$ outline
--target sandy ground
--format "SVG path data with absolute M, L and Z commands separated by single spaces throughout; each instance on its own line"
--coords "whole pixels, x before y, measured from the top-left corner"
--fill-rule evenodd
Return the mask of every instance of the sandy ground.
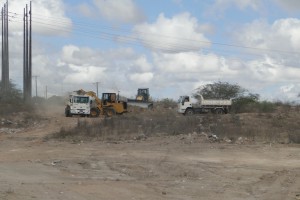
M 58 200 L 91 200 L 108 199 L 123 200 L 196 199 L 213 200 L 217 199 L 230 200 L 241 199 L 245 200 L 264 199 L 280 200 L 289 199 L 300 199 L 300 145 L 262 144 L 243 145 L 205 142 L 197 138 L 181 138 L 177 136 L 163 137 L 152 137 L 142 141 L 124 141 L 116 143 L 100 142 L 82 142 L 78 143 L 51 141 L 44 141 L 43 137 L 58 130 L 62 127 L 74 126 L 77 122 L 77 118 L 65 118 L 61 113 L 55 116 L 45 116 L 49 119 L 26 129 L 15 130 L 11 133 L 0 133 L 0 200 L 25 200 L 29 199 Z

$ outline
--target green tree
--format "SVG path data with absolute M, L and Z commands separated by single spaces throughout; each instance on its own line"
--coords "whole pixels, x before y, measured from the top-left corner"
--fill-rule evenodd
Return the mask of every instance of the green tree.
M 177 102 L 173 100 L 168 98 L 165 98 L 155 103 L 161 105 L 165 108 L 173 108 L 177 107 Z
M 21 90 L 18 89 L 15 84 L 10 81 L 9 84 L 8 90 L 7 91 L 3 91 L 2 84 L 2 82 L 0 82 L 0 89 L 1 93 L 0 98 L 0 102 L 3 103 L 17 104 L 22 102 L 22 94 Z
M 246 111 L 245 108 L 249 108 L 249 105 L 251 110 L 253 106 L 258 104 L 259 97 L 259 94 L 255 94 L 251 93 L 246 89 L 242 87 L 237 84 L 231 84 L 227 82 L 219 82 L 221 81 L 210 84 L 207 84 L 201 87 L 199 87 L 193 95 L 196 99 L 199 99 L 201 94 L 202 95 L 204 99 L 232 99 L 233 101 L 232 110 L 235 112 L 242 112 Z
M 227 82 L 219 82 L 221 81 L 210 84 L 207 84 L 203 86 L 196 89 L 196 93 L 193 94 L 193 96 L 197 99 L 199 99 L 200 95 L 207 99 L 224 99 L 237 98 L 243 96 L 247 91 L 247 90 L 236 84 L 231 84 Z

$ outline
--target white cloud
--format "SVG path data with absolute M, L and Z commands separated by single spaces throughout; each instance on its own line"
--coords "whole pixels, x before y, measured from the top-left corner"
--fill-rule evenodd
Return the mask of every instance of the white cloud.
M 299 104 L 300 102 L 298 96 L 300 88 L 300 84 L 288 83 L 287 84 L 269 85 L 266 87 L 259 90 L 261 100 L 275 101 L 288 102 L 294 102 Z
M 104 74 L 105 68 L 96 66 L 81 66 L 71 65 L 70 63 L 69 68 L 73 71 L 70 71 L 70 73 L 66 75 L 63 82 L 69 84 L 83 84 L 96 82 L 103 77 L 104 77 Z
M 221 9 L 227 8 L 227 7 L 232 5 L 236 6 L 241 9 L 244 9 L 248 7 L 252 8 L 253 10 L 257 10 L 259 8 L 261 0 L 216 0 L 215 5 L 216 8 L 223 10 Z
M 80 4 L 77 8 L 78 11 L 82 14 L 87 17 L 90 17 L 95 16 L 95 11 L 93 7 L 86 3 L 81 3 L 83 4 Z
M 287 18 L 283 19 L 276 20 L 272 25 L 263 20 L 257 20 L 251 23 L 246 25 L 234 34 L 234 38 L 242 45 L 247 46 L 264 49 L 270 49 L 267 51 L 261 51 L 258 53 L 271 54 L 277 51 L 282 54 L 285 50 L 287 52 L 285 56 L 290 56 L 294 54 L 290 52 L 296 52 L 300 50 L 300 20 L 295 18 Z M 257 48 L 255 51 L 258 52 Z
M 44 35 L 66 35 L 71 30 L 72 26 L 72 21 L 66 16 L 65 11 L 64 4 L 62 0 L 36 0 L 32 2 L 32 16 L 33 32 L 38 33 Z M 9 3 L 10 21 L 9 25 L 11 34 L 21 35 L 23 34 L 18 33 L 23 31 L 23 19 L 24 9 L 27 3 L 29 11 L 29 1 L 25 0 L 10 0 Z M 4 1 L 1 3 L 4 4 Z
M 85 47 L 81 47 L 73 45 L 67 45 L 62 48 L 60 59 L 57 61 L 56 74 L 63 80 L 65 88 L 68 88 L 69 91 L 75 90 L 81 88 L 88 90 L 94 89 L 92 83 L 96 82 L 100 82 L 101 92 L 116 92 L 120 90 L 124 96 L 125 95 L 130 96 L 135 94 L 137 88 L 142 86 L 149 87 L 154 77 L 153 65 L 148 60 L 146 56 L 137 54 L 130 48 L 113 49 L 104 51 Z
M 212 28 L 206 24 L 205 26 L 199 24 L 197 19 L 193 17 L 188 13 L 183 13 L 173 17 L 170 19 L 165 17 L 164 14 L 160 14 L 156 22 L 151 24 L 149 23 L 145 23 L 135 26 L 134 31 L 138 36 L 143 44 L 144 45 L 156 51 L 157 50 L 167 52 L 176 52 L 197 51 L 202 48 L 210 46 L 209 40 L 203 35 L 203 30 L 209 30 Z
M 215 2 L 207 12 L 207 13 L 219 16 L 224 14 L 224 10 L 225 11 L 231 7 L 236 7 L 241 10 L 244 10 L 249 8 L 256 11 L 260 11 L 259 10 L 262 6 L 262 1 L 260 0 L 215 0 Z
M 278 19 L 271 24 L 270 24 L 263 20 L 257 20 L 244 26 L 241 30 L 237 30 L 234 36 L 238 43 L 244 46 L 254 47 L 259 49 L 248 49 L 246 53 L 256 54 L 252 61 L 246 63 L 245 68 L 245 73 L 242 75 L 247 82 L 251 81 L 253 89 L 259 85 L 263 88 L 276 87 L 271 85 L 276 85 L 278 91 L 280 90 L 280 86 L 299 82 L 300 67 L 298 61 L 300 57 L 298 53 L 300 49 L 300 20 L 295 18 Z M 286 94 L 286 96 L 297 98 L 294 94 L 295 93 Z M 280 95 L 273 91 L 273 95 L 281 96 Z M 258 50 L 260 49 L 268 49 L 266 50 Z M 247 72 L 249 76 L 245 76 Z M 283 99 L 283 95 L 279 99 Z
M 126 23 L 137 23 L 142 21 L 146 18 L 145 17 L 143 13 L 139 7 L 132 1 L 134 0 L 112 0 L 114 1 L 108 0 L 94 0 L 94 4 L 96 5 L 100 12 L 102 16 L 109 20 Z
M 276 0 L 279 5 L 289 11 L 299 11 L 300 9 L 300 1 L 298 0 Z
M 284 9 L 286 11 L 295 13 L 300 10 L 300 1 L 298 0 L 246 0 L 215 0 L 214 4 L 210 7 L 212 8 L 207 11 L 207 13 L 219 16 L 224 14 L 226 10 L 235 7 L 242 11 L 248 9 L 258 12 L 264 16 L 266 16 L 266 13 L 270 14 L 268 8 L 271 6 L 277 5 L 280 10 Z
M 180 74 L 185 73 L 197 73 L 214 72 L 219 70 L 220 64 L 218 57 L 214 54 L 204 55 L 194 52 L 185 52 L 187 53 L 167 54 L 154 54 L 154 62 L 155 64 L 161 71 L 169 73 L 176 73 Z
M 80 47 L 72 45 L 67 45 L 62 48 L 61 61 L 67 63 L 77 65 L 87 65 L 85 64 L 91 65 L 95 65 L 107 67 L 107 64 L 104 58 L 103 52 L 97 51 L 97 50 L 85 47 L 80 48 Z
M 133 61 L 131 66 L 130 67 L 130 71 L 135 72 L 141 72 L 143 73 L 152 71 L 153 67 L 151 63 L 149 63 L 149 62 L 145 56 L 141 56 L 138 58 L 134 61 Z
M 148 83 L 147 84 L 152 80 L 154 76 L 152 72 L 147 72 L 145 73 L 136 73 L 132 74 L 129 76 L 130 80 L 136 83 L 141 85 L 142 84 Z
M 77 45 L 77 41 L 71 42 L 67 45 L 60 47 L 55 43 L 55 47 L 61 48 L 61 51 L 51 48 L 35 38 L 33 61 L 34 75 L 39 75 L 39 89 L 43 90 L 47 84 L 49 92 L 61 94 L 57 91 L 72 91 L 82 88 L 86 90 L 95 90 L 94 82 L 100 82 L 100 92 L 116 92 L 120 90 L 123 96 L 134 96 L 137 87 L 149 87 L 153 96 L 162 98 L 169 97 L 175 98 L 181 94 L 191 94 L 193 90 L 201 85 L 220 80 L 238 84 L 254 92 L 264 91 L 264 96 L 269 98 L 280 97 L 295 99 L 300 90 L 299 80 L 300 68 L 298 63 L 299 55 L 290 53 L 275 53 L 271 51 L 262 51 L 251 49 L 238 50 L 262 55 L 252 57 L 247 60 L 243 60 L 238 53 L 231 57 L 227 56 L 221 56 L 216 53 L 203 53 L 202 49 L 211 47 L 207 34 L 214 34 L 214 26 L 206 22 L 199 22 L 199 19 L 188 13 L 181 13 L 169 18 L 161 13 L 154 22 L 142 23 L 134 27 L 134 31 L 144 46 L 148 47 L 152 51 L 144 53 L 139 46 L 137 49 L 129 48 L 116 48 L 114 43 L 110 49 L 100 43 L 99 49 Z M 289 18 L 285 19 L 279 19 L 270 24 L 267 20 L 257 20 L 235 30 L 232 35 L 238 45 L 267 49 L 275 49 L 298 52 L 300 48 L 300 20 L 296 18 Z M 93 2 L 99 6 L 91 7 L 87 2 L 79 5 L 81 12 L 90 17 L 95 14 L 90 12 L 100 8 L 102 16 L 115 22 L 139 23 L 144 16 L 133 0 L 116 1 L 101 0 Z M 47 16 L 49 20 L 34 22 L 34 32 L 39 34 L 56 35 L 61 35 L 61 31 L 48 30 L 42 23 L 52 24 L 50 28 L 55 27 L 53 14 L 58 15 L 66 29 L 71 29 L 71 20 L 66 17 L 63 2 L 59 0 L 37 0 L 33 2 L 34 16 Z M 22 84 L 22 43 L 22 23 L 15 23 L 10 24 L 11 75 Z M 261 1 L 218 0 L 216 4 L 220 10 L 235 6 L 241 10 L 246 9 L 258 10 Z M 12 12 L 22 13 L 25 1 L 10 0 Z M 298 6 L 290 1 L 285 3 L 296 7 Z M 183 5 L 185 1 L 178 1 Z M 62 24 L 56 20 L 58 26 Z M 53 40 L 47 40 L 50 44 Z M 65 20 L 70 22 L 65 24 Z

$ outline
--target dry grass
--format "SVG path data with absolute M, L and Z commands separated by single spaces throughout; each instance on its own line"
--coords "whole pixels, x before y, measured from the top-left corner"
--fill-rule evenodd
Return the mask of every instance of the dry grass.
M 218 119 L 210 119 L 214 123 L 212 127 L 212 131 L 217 135 L 222 138 L 226 137 L 236 141 L 239 137 L 243 137 L 253 141 L 261 141 L 279 143 L 300 143 L 300 124 L 298 123 L 300 119 L 300 113 L 298 107 L 291 107 L 287 109 L 280 107 L 278 107 L 276 112 L 270 113 L 254 113 L 232 114 L 227 115 L 222 117 Z
M 217 135 L 220 139 L 227 138 L 234 142 L 241 137 L 250 141 L 255 141 L 281 143 L 300 143 L 300 116 L 299 107 L 290 107 L 287 109 L 284 107 L 277 107 L 276 111 L 272 112 L 266 112 L 235 114 L 219 115 L 207 114 L 188 117 L 177 114 L 175 110 L 171 109 L 165 109 L 161 108 L 152 110 L 136 110 L 131 113 L 111 118 L 106 118 L 93 123 L 88 119 L 78 119 L 77 125 L 74 129 L 68 130 L 63 129 L 59 132 L 52 135 L 47 138 L 78 141 L 85 140 L 111 140 L 144 139 L 153 136 L 176 135 L 195 133 L 199 134 L 204 133 L 208 135 Z
M 172 110 L 165 111 L 161 113 L 153 111 L 147 110 L 149 111 L 143 111 L 138 114 L 132 113 L 128 113 L 124 115 L 119 116 L 115 116 L 111 118 L 105 118 L 96 122 L 91 122 L 89 118 L 83 119 L 79 118 L 77 124 L 77 125 L 74 129 L 68 130 L 63 129 L 59 132 L 49 137 L 52 138 L 60 139 L 83 140 L 112 140 L 137 139 L 141 139 L 146 138 L 151 136 L 172 135 L 187 134 L 196 131 L 199 126 L 200 122 L 199 117 L 186 117 L 178 115 Z

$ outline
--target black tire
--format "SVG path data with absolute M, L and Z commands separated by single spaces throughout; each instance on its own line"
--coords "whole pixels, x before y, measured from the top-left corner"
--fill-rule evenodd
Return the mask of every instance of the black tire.
M 99 117 L 100 113 L 100 110 L 97 108 L 91 108 L 90 113 L 90 117 Z
M 223 109 L 219 108 L 215 110 L 215 112 L 214 110 L 215 114 L 219 114 L 220 115 L 225 113 Z
M 113 117 L 111 116 L 116 115 L 116 112 L 114 108 L 105 108 L 104 111 L 105 116 L 108 117 Z
M 65 116 L 68 117 L 72 117 L 71 113 L 70 112 L 70 107 L 68 105 L 65 109 Z
M 149 110 L 153 110 L 153 104 L 149 104 L 148 107 Z
M 193 109 L 189 109 L 191 108 L 187 109 L 185 112 L 185 115 L 189 116 L 194 115 L 194 113 Z

